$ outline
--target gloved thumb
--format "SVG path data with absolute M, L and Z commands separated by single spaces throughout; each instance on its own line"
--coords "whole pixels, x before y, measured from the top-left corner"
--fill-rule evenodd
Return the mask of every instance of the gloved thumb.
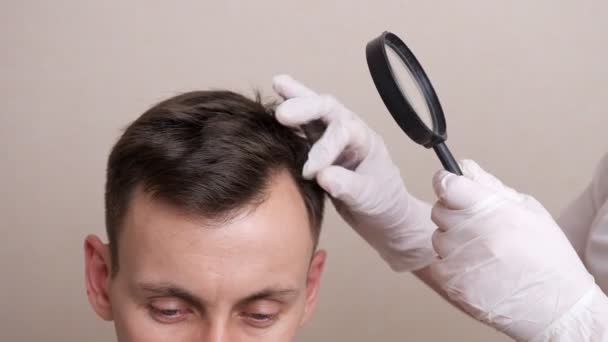
M 438 200 L 438 205 L 451 210 L 461 210 L 469 208 L 493 194 L 493 190 L 480 183 L 473 180 L 466 175 L 462 176 L 458 176 L 444 170 L 439 170 L 433 178 L 433 188 Z
M 349 206 L 358 206 L 362 199 L 362 195 L 367 185 L 367 181 L 360 175 L 352 171 L 340 166 L 332 165 L 321 170 L 317 173 L 316 180 L 321 187 L 335 199 L 339 200 Z
M 464 176 L 458 176 L 452 173 L 442 170 L 436 173 L 433 179 L 433 188 L 438 198 L 438 202 L 432 207 L 431 218 L 438 228 L 433 235 L 432 239 L 433 247 L 440 257 L 446 257 L 454 250 L 476 236 L 479 232 L 465 233 L 459 230 L 463 222 L 467 222 L 480 213 L 495 207 L 501 202 L 501 197 L 497 194 L 502 193 L 502 188 L 498 186 L 498 180 L 484 171 L 475 164 L 473 168 L 469 161 L 469 165 L 460 164 Z M 452 231 L 459 232 L 453 235 Z

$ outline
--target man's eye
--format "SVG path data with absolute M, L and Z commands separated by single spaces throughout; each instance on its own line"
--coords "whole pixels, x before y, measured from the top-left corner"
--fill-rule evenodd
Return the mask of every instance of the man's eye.
M 153 305 L 149 305 L 149 311 L 152 318 L 159 322 L 168 324 L 175 323 L 182 321 L 187 318 L 187 317 L 190 312 L 190 310 L 186 308 L 182 308 L 166 307 L 165 308 Z
M 269 314 L 261 313 L 243 312 L 242 317 L 251 325 L 258 328 L 264 328 L 269 326 L 273 324 L 278 318 L 278 314 Z
M 180 312 L 179 310 L 175 309 L 156 309 L 158 313 L 164 316 L 168 316 L 169 317 L 178 315 Z

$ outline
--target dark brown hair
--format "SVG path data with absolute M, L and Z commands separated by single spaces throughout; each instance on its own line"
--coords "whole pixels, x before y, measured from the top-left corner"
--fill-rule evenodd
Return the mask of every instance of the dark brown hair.
M 274 173 L 281 170 L 288 170 L 295 182 L 307 208 L 314 244 L 318 241 L 324 206 L 324 193 L 315 182 L 303 179 L 300 174 L 310 146 L 300 133 L 279 124 L 274 117 L 274 106 L 262 104 L 259 94 L 255 100 L 230 91 L 194 91 L 171 98 L 154 106 L 129 125 L 112 150 L 108 161 L 105 197 L 106 213 L 106 226 L 111 255 L 113 274 L 118 270 L 118 241 L 122 224 L 135 189 L 139 187 L 155 198 L 205 218 L 214 219 L 243 208 L 262 199 L 269 181 Z

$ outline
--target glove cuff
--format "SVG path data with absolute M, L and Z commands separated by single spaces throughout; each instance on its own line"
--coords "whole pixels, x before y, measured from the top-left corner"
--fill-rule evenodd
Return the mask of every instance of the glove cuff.
M 608 298 L 595 283 L 592 288 L 566 313 L 552 323 L 539 335 L 529 340 L 529 342 L 592 341 L 608 341 Z

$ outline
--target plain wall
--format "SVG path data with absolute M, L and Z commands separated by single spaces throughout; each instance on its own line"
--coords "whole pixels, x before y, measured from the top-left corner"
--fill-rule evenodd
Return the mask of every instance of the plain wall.
M 403 37 L 421 60 L 441 99 L 448 122 L 449 144 L 457 158 L 472 158 L 519 190 L 533 194 L 555 214 L 584 187 L 602 153 L 607 150 L 605 104 L 608 91 L 608 1 L 420 1 L 134 1 L 89 1 L 77 0 L 31 1 L 0 1 L 0 230 L 0 341 L 114 341 L 113 325 L 99 320 L 88 305 L 83 284 L 83 239 L 88 232 L 104 235 L 103 210 L 104 167 L 109 150 L 123 128 L 153 103 L 182 91 L 211 88 L 226 88 L 247 92 L 259 87 L 271 98 L 270 80 L 275 73 L 289 73 L 323 93 L 332 93 L 381 133 L 390 149 L 411 192 L 432 202 L 431 175 L 441 166 L 432 152 L 414 145 L 394 124 L 378 96 L 366 67 L 364 45 L 387 28 Z M 340 219 L 332 208 L 325 223 L 322 244 L 330 253 L 317 315 L 301 334 L 300 341 L 506 341 L 504 337 L 456 311 L 410 275 L 393 273 Z

